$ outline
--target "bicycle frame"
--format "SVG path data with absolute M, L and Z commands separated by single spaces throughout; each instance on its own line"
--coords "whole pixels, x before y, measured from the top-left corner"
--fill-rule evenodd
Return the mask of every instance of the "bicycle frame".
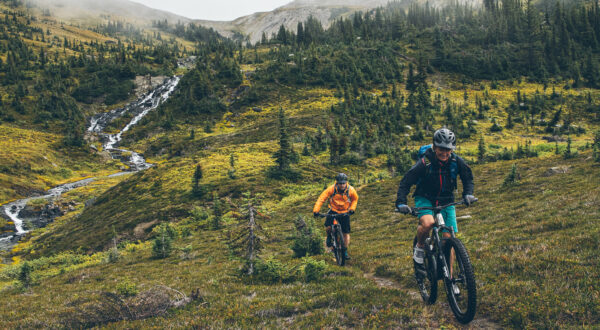
M 325 214 L 319 213 L 319 217 L 332 217 L 333 221 L 331 227 L 332 246 L 335 254 L 336 254 L 336 260 L 341 259 L 338 263 L 339 265 L 343 266 L 345 262 L 343 254 L 346 248 L 345 246 L 344 235 L 342 231 L 341 226 L 337 219 L 339 217 L 348 215 L 346 213 L 332 214 Z M 336 238 L 338 233 L 339 231 L 339 236 L 340 242 L 338 242 Z
M 438 268 L 438 279 L 447 278 L 451 278 L 450 270 L 450 266 L 445 256 L 442 252 L 442 243 L 443 239 L 440 235 L 440 230 L 445 230 L 450 231 L 451 237 L 455 237 L 454 229 L 445 225 L 445 222 L 440 210 L 434 210 L 434 216 L 435 222 L 434 222 L 431 234 L 426 240 L 426 245 L 429 253 L 432 253 L 436 260 L 436 264 L 441 266 L 441 268 Z M 432 238 L 434 241 L 435 247 L 431 247 L 431 242 Z

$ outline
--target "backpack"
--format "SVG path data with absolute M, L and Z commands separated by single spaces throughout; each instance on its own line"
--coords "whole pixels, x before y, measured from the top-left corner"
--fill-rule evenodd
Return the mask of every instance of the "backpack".
M 431 144 L 427 145 L 420 146 L 417 156 L 418 160 L 423 162 L 426 166 L 427 170 L 426 172 L 426 176 L 430 174 L 431 164 L 427 162 L 425 155 L 428 149 L 432 148 L 434 146 Z M 458 168 L 456 156 L 453 152 L 450 158 L 450 174 L 455 186 L 456 186 L 456 179 L 458 175 Z M 420 183 L 421 179 L 417 182 Z
M 344 192 L 339 192 L 336 186 L 334 189 L 334 194 L 332 196 L 339 193 L 345 196 L 348 202 L 351 202 L 351 200 L 349 196 L 350 185 L 349 187 L 349 184 Z

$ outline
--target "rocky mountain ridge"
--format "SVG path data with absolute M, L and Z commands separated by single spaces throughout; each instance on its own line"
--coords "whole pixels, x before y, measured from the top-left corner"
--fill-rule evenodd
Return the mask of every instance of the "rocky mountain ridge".
M 141 4 L 126 0 L 107 0 L 100 2 L 89 0 L 27 0 L 27 4 L 55 17 L 74 24 L 93 25 L 110 21 L 121 21 L 143 26 L 150 26 L 152 21 L 167 20 L 173 24 L 178 22 L 187 23 L 193 22 L 214 29 L 226 37 L 242 36 L 248 41 L 255 43 L 261 39 L 263 32 L 268 37 L 277 32 L 280 26 L 284 25 L 288 30 L 295 31 L 298 23 L 305 21 L 311 16 L 317 19 L 326 28 L 336 19 L 349 16 L 356 11 L 365 11 L 381 6 L 385 6 L 390 0 L 369 0 L 365 1 L 353 0 L 297 0 L 268 12 L 259 12 L 249 15 L 240 17 L 232 21 L 194 20 L 164 11 L 153 9 Z M 427 2 L 423 0 L 402 0 L 398 3 L 407 8 L 415 2 Z M 428 1 L 430 5 L 438 7 L 448 3 L 444 0 Z M 464 0 L 475 5 L 481 4 L 481 0 Z

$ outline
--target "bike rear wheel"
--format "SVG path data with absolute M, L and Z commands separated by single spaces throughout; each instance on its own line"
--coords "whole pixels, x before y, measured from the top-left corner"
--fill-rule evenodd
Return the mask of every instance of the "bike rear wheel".
M 428 304 L 433 304 L 436 302 L 438 293 L 438 282 L 436 261 L 428 247 L 424 247 L 426 251 L 423 266 L 427 274 L 423 274 L 419 269 L 420 265 L 413 260 L 413 265 L 418 288 L 424 302 Z M 417 237 L 415 236 L 413 243 L 413 252 L 417 242 Z
M 334 251 L 336 262 L 339 266 L 344 266 L 346 261 L 345 256 L 344 249 L 345 251 L 344 243 L 344 239 L 340 227 L 338 227 L 334 232 L 334 238 L 335 242 Z
M 444 247 L 444 254 L 449 265 L 453 254 L 456 260 L 453 264 L 451 278 L 444 279 L 448 301 L 453 312 L 458 321 L 464 324 L 468 323 L 473 320 L 476 312 L 477 295 L 476 290 L 476 283 L 472 265 L 466 249 L 460 240 L 456 238 L 447 238 Z

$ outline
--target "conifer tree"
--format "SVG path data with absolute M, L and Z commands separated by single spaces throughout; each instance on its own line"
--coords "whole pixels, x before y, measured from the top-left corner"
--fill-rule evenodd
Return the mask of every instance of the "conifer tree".
M 194 196 L 198 197 L 198 198 L 203 196 L 204 190 L 202 186 L 200 185 L 200 181 L 203 177 L 203 173 L 202 168 L 200 164 L 197 164 L 194 173 L 192 180 L 192 192 Z
M 277 168 L 280 172 L 284 172 L 290 170 L 290 165 L 297 160 L 297 156 L 294 152 L 292 146 L 290 142 L 288 128 L 287 118 L 283 109 L 280 107 L 278 116 L 279 118 L 279 129 L 280 133 L 279 144 L 279 149 L 273 156 L 277 164 Z
M 232 154 L 230 154 L 230 168 L 228 172 L 228 175 L 230 179 L 235 179 L 237 178 L 236 174 L 235 161 L 235 156 L 232 152 Z
M 479 163 L 483 163 L 485 161 L 486 153 L 486 149 L 485 142 L 483 136 L 481 136 L 479 141 L 478 148 L 478 161 Z

